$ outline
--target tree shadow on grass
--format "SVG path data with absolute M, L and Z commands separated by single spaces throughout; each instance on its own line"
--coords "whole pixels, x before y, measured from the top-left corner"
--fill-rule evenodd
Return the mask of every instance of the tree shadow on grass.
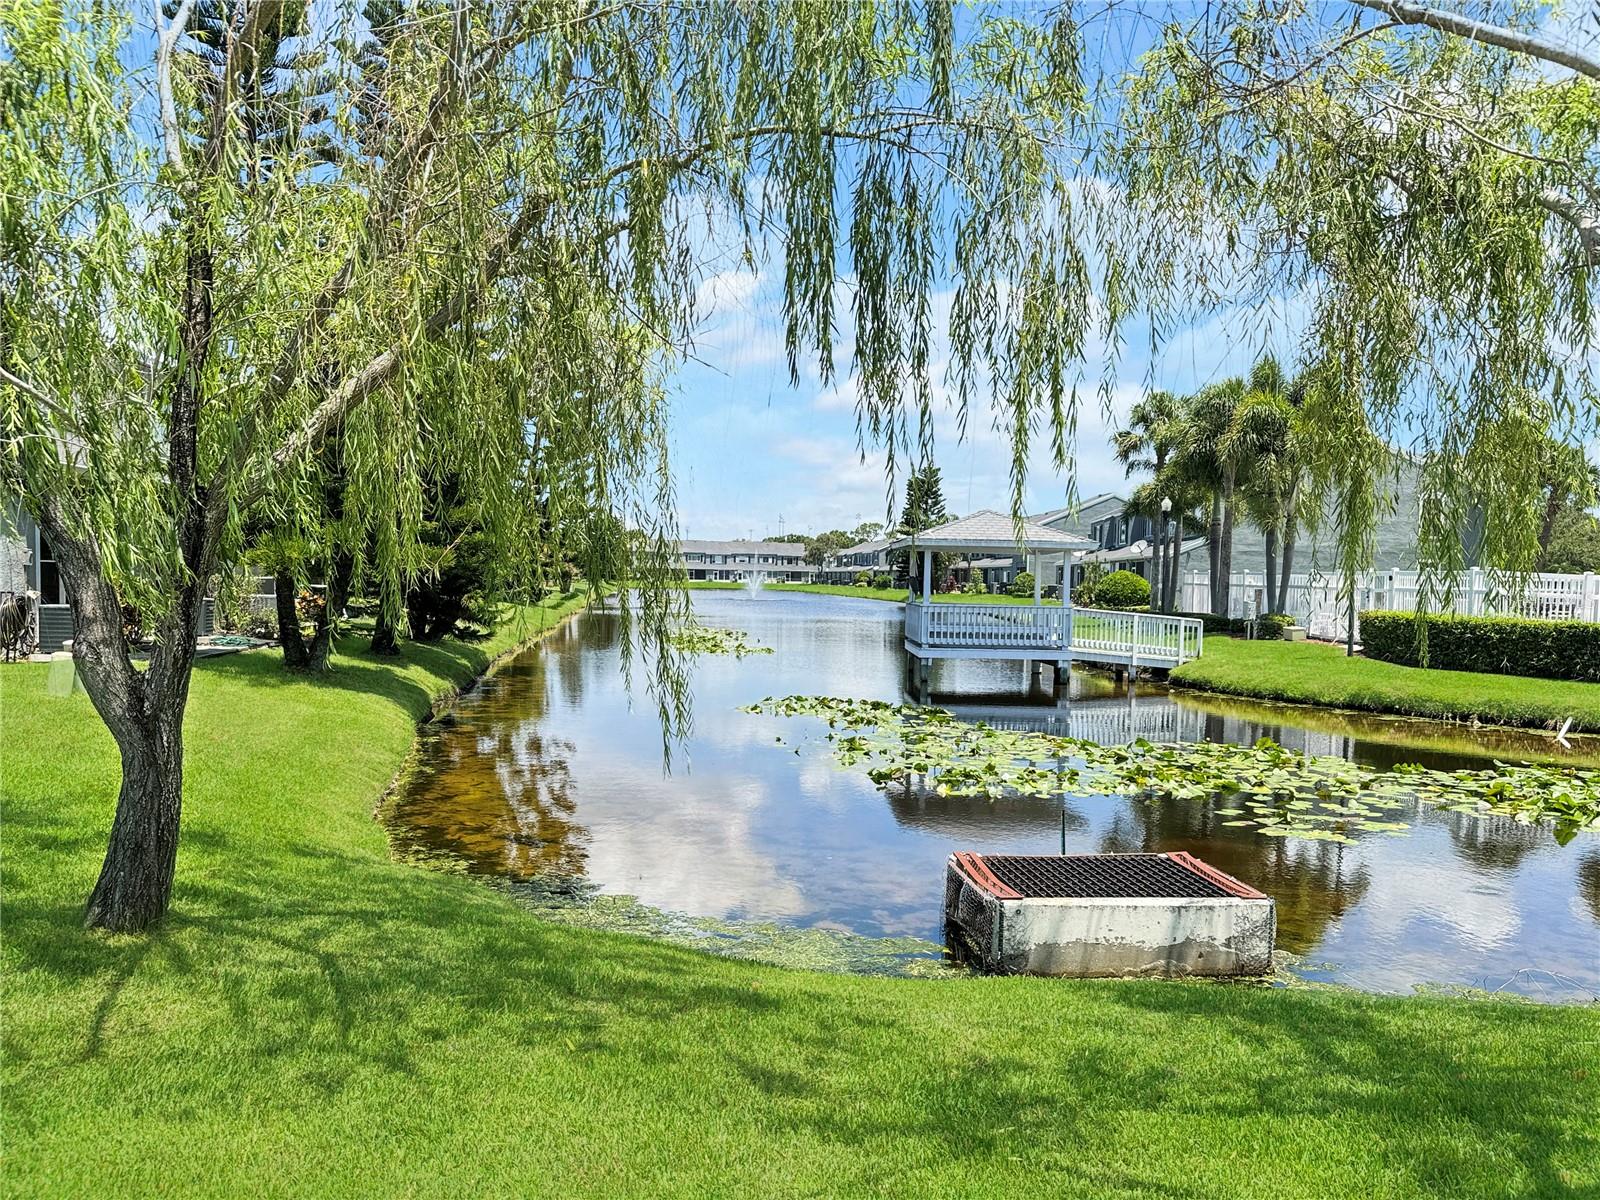
M 304 687 L 326 692 L 343 692 L 374 696 L 391 702 L 418 721 L 424 719 L 432 708 L 437 679 L 466 683 L 486 669 L 492 659 L 482 648 L 453 642 L 423 645 L 408 643 L 402 658 L 368 659 L 364 656 L 367 639 L 341 639 L 341 653 L 333 659 L 328 672 L 310 673 L 286 671 L 278 651 L 257 651 L 247 655 L 222 656 L 204 661 L 196 668 L 252 688 Z M 427 673 L 428 678 L 414 677 L 406 668 L 411 667 Z
M 61 988 L 87 987 L 95 997 L 76 1058 L 159 1053 L 161 1025 L 179 1019 L 208 1031 L 186 1051 L 190 1096 L 154 1095 L 151 1105 L 220 1102 L 240 1061 L 291 1094 L 337 1095 L 351 1079 L 384 1079 L 402 1096 L 444 1056 L 470 1053 L 526 1071 L 560 1048 L 548 1086 L 597 1068 L 596 1080 L 750 1125 L 749 1136 L 781 1142 L 792 1134 L 837 1147 L 843 1190 L 895 1190 L 914 1146 L 917 1160 L 1008 1169 L 1020 1158 L 1093 1194 L 1223 1195 L 1221 1191 L 1138 1164 L 1136 1149 L 1104 1141 L 1133 1112 L 1169 1128 L 1296 1130 L 1336 1125 L 1339 1138 L 1382 1161 L 1383 1179 L 1443 1195 L 1480 1190 L 1485 1161 L 1514 1160 L 1526 1179 L 1501 1194 L 1563 1194 L 1555 1133 L 1584 1111 L 1579 1082 L 1560 1083 L 1565 1064 L 1536 1062 L 1515 1049 L 1533 1023 L 1579 1031 L 1582 1014 L 1510 1004 L 1396 1000 L 1199 985 L 974 979 L 954 982 L 845 980 L 712 958 L 660 943 L 545 924 L 481 882 L 298 844 L 252 881 L 209 874 L 188 884 L 185 901 L 159 933 L 144 939 L 90 939 L 47 918 L 10 947 L 25 966 L 51 969 Z M 696 1080 L 695 1098 L 673 1094 L 685 1078 Z M 155 1019 L 156 1044 L 142 1042 Z

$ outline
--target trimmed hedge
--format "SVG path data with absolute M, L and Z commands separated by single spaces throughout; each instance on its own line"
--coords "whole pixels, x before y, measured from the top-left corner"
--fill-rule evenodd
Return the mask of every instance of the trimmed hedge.
M 1600 681 L 1600 623 L 1515 618 L 1430 615 L 1421 619 L 1427 624 L 1426 664 L 1420 660 L 1418 616 L 1412 612 L 1371 611 L 1360 613 L 1361 638 L 1366 657 L 1408 666 L 1590 682 Z

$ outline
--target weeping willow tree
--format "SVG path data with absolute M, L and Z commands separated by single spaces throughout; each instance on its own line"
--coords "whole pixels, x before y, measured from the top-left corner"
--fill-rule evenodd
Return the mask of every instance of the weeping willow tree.
M 1119 121 L 1101 168 L 1126 190 L 1135 220 L 1154 221 L 1173 282 L 1145 296 L 1167 324 L 1220 304 L 1238 305 L 1241 325 L 1255 312 L 1290 310 L 1280 324 L 1300 330 L 1306 387 L 1301 413 L 1305 469 L 1316 490 L 1331 495 L 1342 576 L 1366 567 L 1399 452 L 1421 465 L 1419 550 L 1424 571 L 1423 608 L 1447 606 L 1466 553 L 1462 531 L 1482 521 L 1481 555 L 1512 588 L 1538 557 L 1542 482 L 1531 465 L 1551 436 L 1578 444 L 1595 429 L 1596 313 L 1592 289 L 1600 258 L 1600 55 L 1538 27 L 1550 11 L 1533 5 L 1486 3 L 1445 8 L 1384 0 L 1329 4 L 1299 0 L 1215 0 L 1169 26 L 1120 91 Z
M 416 565 L 428 481 L 455 479 L 492 538 L 544 532 L 582 550 L 591 577 L 638 581 L 624 608 L 630 646 L 645 646 L 668 732 L 685 721 L 681 664 L 668 638 L 686 603 L 676 588 L 663 380 L 691 336 L 704 264 L 734 255 L 780 272 L 789 363 L 855 374 L 863 433 L 902 457 L 928 434 L 934 337 L 948 337 L 957 402 L 994 391 L 1021 445 L 1043 414 L 1063 445 L 1071 408 L 1071 363 L 1091 335 L 1087 243 L 1095 216 L 1065 172 L 1064 147 L 1086 141 L 1078 32 L 1070 20 L 977 13 L 957 30 L 946 5 L 542 2 L 171 0 L 140 30 L 119 5 L 89 0 L 11 0 L 0 12 L 0 94 L 7 117 L 0 163 L 0 468 L 51 541 L 74 606 L 74 652 L 82 682 L 121 750 L 122 780 L 103 868 L 87 904 L 88 926 L 138 931 L 160 918 L 171 902 L 182 802 L 182 728 L 201 607 L 210 581 L 239 561 L 244 526 L 314 528 L 379 581 L 391 616 Z M 156 632 L 147 667 L 134 666 L 118 613 L 135 603 Z M 319 523 L 323 450 L 337 438 L 340 521 Z M 849 361 L 835 363 L 834 320 L 847 304 L 856 324 Z M 569 521 L 614 522 L 615 536 L 554 535 Z M 935 331 L 933 292 L 955 290 L 949 328 Z

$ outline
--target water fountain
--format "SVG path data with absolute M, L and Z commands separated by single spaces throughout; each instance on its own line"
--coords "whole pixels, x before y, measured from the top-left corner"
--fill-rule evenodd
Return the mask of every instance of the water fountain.
M 752 571 L 745 574 L 743 578 L 744 590 L 749 598 L 754 599 L 758 597 L 765 578 L 764 573 Z

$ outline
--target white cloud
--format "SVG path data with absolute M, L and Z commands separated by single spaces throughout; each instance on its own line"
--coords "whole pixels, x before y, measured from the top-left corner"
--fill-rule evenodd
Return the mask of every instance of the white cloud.
M 696 293 L 696 309 L 702 313 L 724 313 L 730 310 L 748 311 L 760 288 L 762 278 L 758 272 L 746 270 L 732 270 L 710 275 L 700 283 Z

